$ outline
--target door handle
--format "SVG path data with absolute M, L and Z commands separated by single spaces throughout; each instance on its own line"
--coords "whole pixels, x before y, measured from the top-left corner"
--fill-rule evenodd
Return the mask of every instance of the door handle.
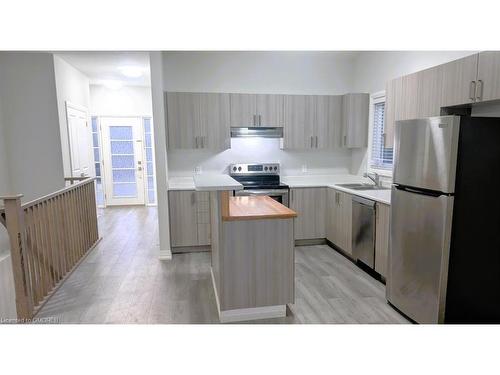
M 470 98 L 473 102 L 475 100 L 476 84 L 475 80 L 470 82 L 469 93 L 469 100 Z
M 143 169 L 140 165 L 137 169 L 138 171 L 142 171 Z
M 478 80 L 477 83 L 477 87 L 476 92 L 478 92 L 478 95 L 476 97 L 477 100 L 481 101 L 483 96 L 483 87 L 484 85 L 482 80 Z

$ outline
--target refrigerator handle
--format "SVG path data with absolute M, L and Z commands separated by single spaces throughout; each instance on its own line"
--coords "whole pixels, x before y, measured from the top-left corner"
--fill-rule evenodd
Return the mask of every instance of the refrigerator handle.
M 416 194 L 429 196 L 438 197 L 442 195 L 449 195 L 444 193 L 440 192 L 422 189 L 413 188 L 407 186 L 395 185 L 396 189 Z

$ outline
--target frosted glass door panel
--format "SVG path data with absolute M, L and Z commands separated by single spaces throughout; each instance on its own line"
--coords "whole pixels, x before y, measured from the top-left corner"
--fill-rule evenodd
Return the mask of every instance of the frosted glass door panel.
M 144 139 L 142 129 L 142 122 L 140 118 L 102 118 L 103 132 L 107 137 L 103 140 L 104 163 L 106 167 L 107 181 L 107 204 L 111 205 L 144 204 L 145 197 L 144 152 L 143 153 Z

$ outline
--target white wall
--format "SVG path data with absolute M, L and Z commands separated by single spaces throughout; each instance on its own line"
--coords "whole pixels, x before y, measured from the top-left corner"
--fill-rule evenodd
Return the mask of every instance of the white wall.
M 54 61 L 55 77 L 57 97 L 58 112 L 60 128 L 62 153 L 64 173 L 65 176 L 71 176 L 70 145 L 69 140 L 67 119 L 66 112 L 66 101 L 84 107 L 88 110 L 90 105 L 89 84 L 89 79 L 81 72 L 57 55 L 54 55 Z
M 343 94 L 351 91 L 352 86 L 353 62 L 358 53 L 336 52 L 163 52 L 163 85 L 165 91 L 268 93 L 299 94 Z M 266 144 L 265 153 L 257 153 L 249 144 L 241 143 L 222 153 L 203 151 L 168 151 L 170 176 L 192 175 L 195 167 L 201 165 L 203 171 L 222 171 L 230 162 L 278 161 L 282 162 L 282 172 L 289 175 L 302 173 L 302 165 L 307 164 L 308 173 L 345 173 L 349 171 L 351 160 L 349 150 L 319 151 L 284 151 L 271 142 Z
M 152 116 L 152 100 L 150 87 L 134 86 L 124 86 L 120 89 L 116 90 L 112 90 L 102 85 L 90 85 L 90 110 L 92 115 L 99 116 Z
M 11 193 L 9 172 L 7 167 L 8 163 L 7 158 L 8 156 L 6 148 L 5 138 L 4 123 L 2 115 L 2 104 L 0 99 L 0 196 L 7 195 Z M 0 226 L 0 258 L 5 255 L 8 251 L 9 247 L 9 242 L 6 230 L 1 224 Z M 0 206 L 3 204 L 0 200 Z
M 3 114 L 5 143 L 7 155 L 11 192 L 24 194 L 24 202 L 57 190 L 64 186 L 63 166 L 54 67 L 54 60 L 52 54 L 43 52 L 0 52 L 0 100 Z
M 163 52 L 164 75 L 163 80 L 165 91 L 220 92 L 267 93 L 300 94 L 342 94 L 348 92 L 352 87 L 353 60 L 357 53 L 337 52 Z
M 355 92 L 367 92 L 371 94 L 385 90 L 386 81 L 422 70 L 470 55 L 477 52 L 471 51 L 372 51 L 370 52 L 362 52 L 355 58 L 354 65 L 352 89 Z M 367 171 L 368 156 L 368 152 L 367 148 L 353 150 L 352 155 L 351 173 L 356 174 L 362 174 Z

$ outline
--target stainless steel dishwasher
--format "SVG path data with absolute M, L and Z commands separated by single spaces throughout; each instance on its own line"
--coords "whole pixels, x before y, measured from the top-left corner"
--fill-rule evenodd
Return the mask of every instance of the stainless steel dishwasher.
M 375 252 L 375 202 L 358 196 L 352 196 L 352 249 L 354 258 L 362 262 L 371 268 L 374 268 Z

